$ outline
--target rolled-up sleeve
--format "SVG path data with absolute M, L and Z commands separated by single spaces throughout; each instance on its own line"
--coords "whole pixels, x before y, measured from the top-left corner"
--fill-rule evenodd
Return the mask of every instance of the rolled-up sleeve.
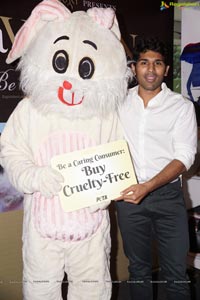
M 175 154 L 174 152 L 174 158 L 181 161 L 185 166 L 187 170 L 190 168 L 194 161 L 196 152 L 197 152 L 197 124 L 194 106 L 192 102 L 186 99 L 185 99 L 184 103 L 181 109 L 181 111 L 176 121 L 173 137 Z

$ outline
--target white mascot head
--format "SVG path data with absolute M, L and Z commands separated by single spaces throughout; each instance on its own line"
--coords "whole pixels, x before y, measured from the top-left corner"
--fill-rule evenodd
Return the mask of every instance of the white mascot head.
M 91 8 L 87 12 L 79 11 L 72 13 L 58 0 L 45 0 L 35 7 L 30 16 L 16 35 L 12 48 L 7 59 L 8 64 L 21 57 L 18 67 L 21 71 L 21 86 L 26 95 L 29 97 L 35 107 L 43 113 L 58 113 L 69 119 L 81 118 L 82 119 L 96 115 L 104 117 L 110 112 L 116 109 L 126 94 L 127 86 L 127 74 L 126 57 L 124 49 L 120 41 L 120 33 L 114 10 L 110 8 Z

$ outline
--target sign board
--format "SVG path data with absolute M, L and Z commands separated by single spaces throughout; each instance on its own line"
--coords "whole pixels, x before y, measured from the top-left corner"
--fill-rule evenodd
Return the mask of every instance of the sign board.
M 96 205 L 104 201 L 110 201 L 120 196 L 120 192 L 131 185 L 137 183 L 133 166 L 129 151 L 128 146 L 125 140 L 116 141 L 82 150 L 56 156 L 52 158 L 51 163 L 52 167 L 60 172 L 64 178 L 64 182 L 62 185 L 62 189 L 59 194 L 59 195 L 63 209 L 67 212 L 94 205 Z

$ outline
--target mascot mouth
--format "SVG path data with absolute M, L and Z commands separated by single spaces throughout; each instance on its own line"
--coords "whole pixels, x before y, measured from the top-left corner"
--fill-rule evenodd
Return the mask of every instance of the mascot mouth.
M 72 84 L 70 82 L 66 81 L 63 82 L 63 87 L 59 87 L 58 92 L 58 97 L 61 102 L 69 106 L 74 106 L 79 105 L 83 102 L 84 96 L 80 96 L 78 92 L 77 93 L 69 91 L 72 89 Z

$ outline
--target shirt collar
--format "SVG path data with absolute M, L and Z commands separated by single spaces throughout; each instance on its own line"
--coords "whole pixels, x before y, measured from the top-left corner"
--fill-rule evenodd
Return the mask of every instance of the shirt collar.
M 163 82 L 161 86 L 161 91 L 154 97 L 149 101 L 148 106 L 150 108 L 152 108 L 160 106 L 165 100 L 165 96 L 167 91 L 169 90 L 166 84 L 166 83 Z M 140 100 L 141 98 L 138 94 L 138 86 L 136 86 L 135 88 L 134 86 L 135 93 Z

